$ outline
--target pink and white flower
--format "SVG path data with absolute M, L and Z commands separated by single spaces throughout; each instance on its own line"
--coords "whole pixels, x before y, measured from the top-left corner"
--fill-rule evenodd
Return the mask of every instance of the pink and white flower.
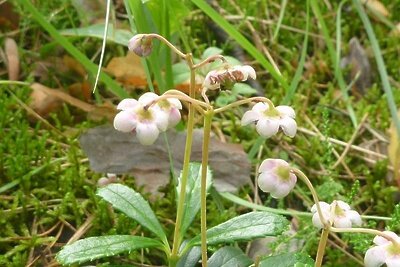
M 337 228 L 350 228 L 354 226 L 361 226 L 362 222 L 360 214 L 356 211 L 352 210 L 348 204 L 344 202 L 339 200 L 335 200 L 330 204 L 323 202 L 319 202 L 319 205 L 321 208 L 322 215 L 325 222 Z M 313 214 L 312 221 L 314 226 L 318 228 L 323 228 L 324 225 L 318 213 L 316 204 L 314 204 L 311 209 L 311 211 Z
M 297 180 L 297 178 L 295 174 L 291 172 L 291 169 L 289 165 L 286 161 L 279 159 L 267 159 L 262 162 L 259 168 L 258 185 L 260 189 L 264 192 L 269 192 L 273 198 L 282 198 L 288 195 L 295 185 Z
M 123 132 L 131 132 L 135 131 L 139 142 L 144 145 L 152 145 L 158 137 L 159 133 L 164 131 L 169 127 L 175 126 L 180 119 L 179 109 L 181 108 L 181 103 L 177 99 L 170 98 L 159 101 L 161 103 L 151 104 L 160 96 L 149 92 L 142 95 L 138 100 L 132 99 L 125 99 L 121 101 L 117 107 L 118 110 L 121 110 L 114 119 L 114 128 Z
M 364 259 L 364 263 L 366 267 L 378 267 L 384 264 L 389 267 L 396 267 L 400 266 L 400 237 L 396 233 L 389 231 L 383 231 L 388 235 L 398 242 L 396 244 L 379 235 L 375 237 L 373 242 L 377 245 L 367 250 Z
M 141 57 L 145 57 L 151 54 L 152 50 L 152 38 L 145 34 L 138 34 L 136 35 L 135 35 L 129 40 L 128 45 L 128 49 L 133 52 L 137 55 Z
M 210 71 L 206 76 L 203 84 L 203 88 L 210 90 L 214 90 L 219 89 L 223 86 L 228 87 L 232 86 L 234 83 L 238 82 L 245 81 L 249 78 L 256 79 L 256 73 L 254 69 L 250 65 L 227 67 L 225 64 L 222 68 Z
M 257 132 L 262 136 L 268 138 L 275 135 L 281 127 L 286 136 L 294 137 L 297 131 L 297 124 L 295 120 L 295 111 L 289 106 L 282 106 L 272 107 L 265 103 L 260 102 L 255 104 L 252 109 L 246 112 L 243 116 L 241 122 L 242 125 L 247 125 L 251 123 L 255 123 Z

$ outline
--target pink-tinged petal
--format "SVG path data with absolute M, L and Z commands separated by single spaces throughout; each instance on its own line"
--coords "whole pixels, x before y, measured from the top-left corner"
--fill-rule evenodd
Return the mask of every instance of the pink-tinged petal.
M 373 240 L 374 243 L 378 245 L 381 245 L 389 243 L 390 241 L 385 238 L 381 236 L 377 235 Z M 400 239 L 397 234 L 391 231 L 384 231 L 383 233 L 387 234 L 388 235 L 394 239 L 399 240 L 400 242 Z
M 119 131 L 124 132 L 132 132 L 135 128 L 137 124 L 137 122 L 135 114 L 129 111 L 121 111 L 115 116 L 114 121 L 114 128 Z
M 400 255 L 391 255 L 393 256 L 389 256 L 386 260 L 385 262 L 387 266 L 388 267 L 399 267 L 400 265 Z
M 256 121 L 261 117 L 261 115 L 260 113 L 255 111 L 250 110 L 245 112 L 241 120 L 241 124 L 242 126 L 247 125 Z
M 172 108 L 169 115 L 168 122 L 168 128 L 170 128 L 174 127 L 178 124 L 181 119 L 181 115 L 178 109 L 176 108 Z
M 319 203 L 320 209 L 321 207 L 322 212 L 325 212 L 330 213 L 330 205 L 328 203 L 321 201 Z M 317 212 L 317 208 L 316 204 L 314 204 L 311 209 L 311 212 L 315 213 Z
M 154 143 L 158 137 L 159 133 L 159 131 L 156 125 L 152 123 L 138 123 L 137 127 L 136 128 L 136 135 L 139 141 L 142 145 L 150 145 Z
M 352 226 L 352 224 L 349 218 L 344 217 L 340 216 L 336 216 L 333 223 L 334 227 L 341 228 L 351 228 Z
M 290 181 L 293 185 L 296 184 L 297 180 L 297 176 L 295 174 L 291 173 L 289 174 L 290 180 Z
M 256 103 L 252 108 L 252 111 L 255 111 L 261 113 L 269 109 L 268 105 L 266 105 L 266 104 L 262 102 L 260 102 Z
M 128 98 L 123 100 L 118 104 L 117 109 L 120 110 L 125 110 L 135 108 L 139 102 L 135 99 Z
M 241 67 L 242 72 L 245 73 L 246 73 L 246 80 L 249 77 L 254 80 L 256 79 L 256 73 L 253 67 L 252 67 L 248 65 L 245 65 Z
M 174 107 L 178 109 L 182 109 L 182 105 L 181 103 L 178 99 L 174 98 L 169 98 L 167 99 L 170 104 Z
M 158 108 L 154 108 L 153 111 L 154 122 L 157 126 L 160 131 L 166 131 L 168 127 L 169 123 L 169 113 L 166 112 Z
M 289 117 L 283 118 L 285 119 L 280 120 L 280 125 L 282 129 L 285 134 L 286 135 L 292 138 L 296 135 L 297 129 L 297 124 L 295 120 Z
M 286 182 L 278 182 L 275 188 L 275 190 L 271 191 L 271 196 L 274 198 L 282 198 L 286 196 L 290 193 L 293 188 L 295 184 Z
M 383 247 L 379 246 L 375 246 L 367 250 L 366 254 L 365 252 L 364 263 L 365 267 L 377 267 L 381 266 L 385 263 L 386 257 L 386 253 Z
M 318 213 L 315 213 L 312 218 L 312 222 L 315 227 L 320 228 L 324 228 L 324 226 L 322 222 L 321 218 L 320 218 Z M 322 211 L 322 215 L 325 221 L 329 221 L 329 213 L 323 212 Z
M 281 159 L 265 159 L 261 164 L 259 168 L 259 172 L 266 172 L 266 171 L 270 172 L 274 169 L 279 166 L 289 166 L 289 164 L 285 161 Z
M 264 192 L 270 192 L 274 191 L 278 180 L 278 177 L 272 173 L 264 172 L 265 173 L 261 173 L 258 177 L 258 185 L 260 189 Z
M 284 106 L 284 105 L 282 106 L 277 106 L 276 108 L 283 116 L 287 116 L 294 119 L 295 117 L 295 112 L 293 108 L 289 106 Z
M 218 75 L 218 71 L 214 70 L 211 70 L 206 76 L 203 83 L 203 87 L 209 90 L 215 90 L 219 88 L 220 88 L 220 83 L 216 81 L 216 79 Z
M 151 103 L 159 97 L 157 94 L 151 92 L 147 92 L 145 93 L 141 96 L 140 96 L 138 100 L 140 104 L 141 103 L 144 107 L 145 106 Z
M 259 119 L 256 125 L 256 129 L 259 134 L 264 137 L 268 138 L 274 135 L 278 132 L 279 126 L 279 121 L 274 119 L 268 119 L 262 118 L 264 119 Z
M 339 200 L 336 201 L 337 204 L 342 210 L 347 211 L 351 209 L 349 205 L 343 201 Z
M 356 226 L 361 226 L 362 222 L 362 220 L 360 215 L 357 211 L 351 210 L 349 210 L 345 212 L 345 216 L 350 219 L 353 225 Z

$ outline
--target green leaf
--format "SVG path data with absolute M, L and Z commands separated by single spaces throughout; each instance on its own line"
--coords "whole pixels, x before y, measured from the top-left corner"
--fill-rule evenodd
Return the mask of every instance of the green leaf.
M 257 93 L 257 90 L 253 88 L 247 84 L 243 83 L 235 83 L 232 89 L 232 94 L 237 95 L 248 96 L 253 95 Z
M 195 246 L 191 248 L 178 260 L 177 267 L 195 267 L 197 264 L 201 256 L 201 247 L 199 246 Z M 185 247 L 185 244 L 182 244 L 182 247 Z
M 218 55 L 218 54 L 222 54 L 223 50 L 217 47 L 208 47 L 203 53 L 201 57 L 202 60 L 204 60 L 211 56 Z
M 174 81 L 173 80 L 174 85 L 177 85 L 185 82 L 189 80 L 190 78 L 190 70 L 188 66 L 185 62 L 181 62 L 174 64 L 172 67 L 172 69 Z
M 312 258 L 306 254 L 302 253 L 285 253 L 274 256 L 271 256 L 261 260 L 259 266 L 262 267 L 267 267 L 271 266 L 278 267 L 310 267 L 314 266 L 314 262 Z
M 267 236 L 276 236 L 281 234 L 286 228 L 288 224 L 287 220 L 282 216 L 267 212 L 251 212 L 246 214 L 236 217 L 214 227 L 210 228 L 207 232 L 207 244 L 213 245 L 216 244 L 232 242 L 244 240 L 250 240 Z M 200 236 L 197 236 L 190 241 L 190 245 L 196 245 L 200 244 Z
M 185 201 L 184 212 L 181 229 L 181 235 L 183 236 L 189 226 L 190 226 L 196 215 L 200 209 L 200 202 L 201 180 L 201 163 L 192 163 L 192 161 L 189 165 L 189 172 L 187 184 L 186 189 L 186 194 Z M 211 184 L 212 175 L 210 170 L 208 168 L 207 173 L 207 182 L 206 180 L 207 188 L 207 192 Z M 179 182 L 177 189 L 178 200 L 180 196 L 180 187 L 181 183 Z M 179 181 L 183 178 L 180 176 Z
M 135 220 L 158 236 L 162 240 L 165 242 L 167 239 L 163 229 L 156 217 L 153 211 L 148 203 L 140 194 L 136 192 L 132 189 L 126 186 L 119 184 L 111 184 L 107 186 L 98 190 L 97 194 L 110 203 L 113 207 L 127 215 L 129 217 Z
M 227 247 L 223 247 L 218 250 L 212 255 L 208 261 L 208 266 L 211 267 L 229 267 L 233 266 L 238 267 L 245 267 L 250 266 L 253 262 L 249 257 L 242 252 L 239 248 L 226 246 Z
M 64 246 L 62 250 L 58 253 L 56 258 L 61 264 L 66 265 L 83 262 L 110 256 L 124 252 L 129 252 L 138 249 L 154 247 L 161 247 L 163 246 L 159 241 L 144 237 L 125 235 L 113 235 L 111 236 L 92 237 L 76 241 L 72 244 Z
M 101 39 L 103 38 L 105 24 L 95 24 L 90 26 L 81 28 L 77 28 L 67 29 L 60 31 L 61 34 L 67 36 L 93 37 Z M 130 31 L 119 29 L 114 30 L 113 24 L 110 24 L 108 28 L 107 40 L 125 46 L 127 46 L 130 39 L 134 34 Z

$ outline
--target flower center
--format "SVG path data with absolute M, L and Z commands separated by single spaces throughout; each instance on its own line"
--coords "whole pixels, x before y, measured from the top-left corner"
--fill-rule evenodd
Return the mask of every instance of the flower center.
M 271 109 L 270 107 L 269 109 L 268 109 L 264 111 L 264 115 L 268 117 L 280 117 L 281 114 L 280 113 L 276 108 Z
M 140 108 L 137 112 L 138 120 L 143 122 L 144 121 L 149 121 L 153 120 L 153 116 L 152 112 L 148 109 Z
M 158 101 L 157 104 L 161 109 L 168 110 L 171 108 L 171 105 L 169 101 L 165 99 L 164 100 Z
M 278 168 L 277 166 L 276 174 L 278 175 L 280 179 L 284 181 L 288 181 L 290 178 L 290 169 L 288 167 L 284 166 L 279 166 Z
M 336 214 L 334 215 L 340 216 L 344 216 L 345 214 L 344 210 L 342 208 L 341 209 L 337 203 L 336 202 L 334 213 Z
M 387 248 L 388 253 L 392 255 L 400 256 L 400 246 L 397 244 L 398 245 L 391 243 Z

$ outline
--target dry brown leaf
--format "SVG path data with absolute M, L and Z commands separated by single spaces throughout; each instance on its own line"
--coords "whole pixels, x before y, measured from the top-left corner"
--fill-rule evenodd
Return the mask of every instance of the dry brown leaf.
M 82 77 L 85 77 L 87 73 L 85 69 L 81 63 L 74 58 L 71 57 L 67 55 L 64 55 L 63 58 L 63 62 L 68 69 L 78 74 Z
M 89 84 L 86 80 L 82 82 L 78 82 L 73 84 L 68 87 L 68 92 L 69 92 L 71 96 L 81 99 L 85 100 L 88 103 L 91 98 L 92 94 L 91 89 L 92 89 L 91 84 Z
M 105 117 L 108 121 L 112 122 L 114 118 L 117 113 L 116 107 L 111 103 L 109 102 L 104 102 L 104 103 L 100 105 L 96 105 L 94 109 L 88 112 L 87 117 L 89 119 L 95 121 L 100 121 L 104 119 Z
M 147 84 L 146 73 L 142 66 L 140 58 L 132 52 L 128 52 L 125 57 L 116 57 L 112 58 L 105 69 L 106 72 L 114 76 L 116 80 L 122 83 L 126 86 L 132 86 L 136 88 L 139 87 L 145 87 Z
M 19 28 L 19 23 L 20 17 L 19 13 L 14 10 L 16 10 L 12 2 L 13 1 L 1 1 L 0 6 L 0 30 L 2 30 L 5 32 L 11 30 L 15 30 Z
M 79 140 L 82 147 L 89 159 L 91 168 L 96 172 L 105 173 L 129 173 L 134 175 L 138 185 L 143 185 L 146 191 L 153 193 L 157 192 L 159 188 L 164 186 L 170 182 L 170 169 L 168 151 L 163 138 L 160 136 L 154 145 L 148 146 L 144 146 L 140 144 L 134 134 L 128 134 L 119 132 L 110 126 L 104 126 L 91 129 L 82 135 Z M 210 151 L 209 150 L 210 162 L 210 167 L 213 172 L 214 179 L 213 183 L 218 191 L 235 191 L 240 187 L 249 182 L 250 176 L 251 166 L 246 154 L 241 145 L 225 143 L 221 142 L 215 138 L 211 138 Z M 170 130 L 166 132 L 174 163 L 175 174 L 178 175 L 182 168 L 183 156 L 186 134 L 182 132 L 177 132 Z M 194 131 L 191 161 L 201 161 L 202 139 L 203 133 L 200 128 Z
M 61 107 L 62 103 L 60 99 L 53 95 L 48 93 L 44 90 L 43 91 L 42 85 L 38 84 L 33 84 L 31 87 L 33 90 L 31 94 L 30 95 L 30 101 L 31 99 L 29 106 L 37 113 L 42 117 L 46 117 L 52 112 L 53 112 L 57 110 Z
M 394 173 L 394 178 L 400 188 L 400 145 L 399 138 L 395 124 L 392 122 L 389 131 L 390 141 L 388 147 L 388 156 L 389 160 L 393 167 Z M 398 116 L 400 116 L 400 111 L 399 109 Z
M 19 76 L 20 66 L 19 58 L 18 47 L 14 39 L 8 38 L 6 38 L 5 43 L 5 54 L 7 59 L 7 63 L 8 75 L 9 80 L 14 80 L 14 81 L 18 80 Z
M 376 0 L 361 0 L 362 4 L 366 5 L 368 9 L 372 10 L 372 11 L 377 13 L 385 17 L 388 17 L 390 14 L 388 10 L 386 8 L 380 1 Z

